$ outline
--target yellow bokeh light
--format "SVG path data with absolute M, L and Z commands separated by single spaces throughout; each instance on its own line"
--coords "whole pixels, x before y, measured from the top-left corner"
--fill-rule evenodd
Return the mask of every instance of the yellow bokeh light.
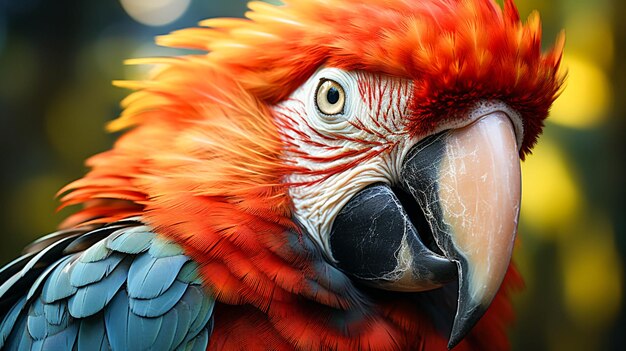
M 168 24 L 180 18 L 189 6 L 191 0 L 152 0 L 148 1 L 144 0 L 120 0 L 121 4 L 126 12 L 135 20 L 143 24 L 151 26 L 160 26 Z
M 620 261 L 614 245 L 612 228 L 607 221 L 586 221 L 572 227 L 578 230 L 573 233 L 573 237 L 565 242 L 562 257 L 564 284 L 565 305 L 572 318 L 582 327 L 589 328 L 601 328 L 613 321 L 620 307 L 622 292 L 622 274 Z
M 564 223 L 568 223 L 571 218 L 575 216 L 581 205 L 581 195 L 578 184 L 572 176 L 572 172 L 568 163 L 556 145 L 546 138 L 533 150 L 533 155 L 522 164 L 523 187 L 521 216 L 526 223 L 542 230 L 532 230 L 529 234 L 540 235 L 557 234 L 563 232 L 558 230 Z
M 574 55 L 565 55 L 563 65 L 568 69 L 568 78 L 564 92 L 554 103 L 549 121 L 565 126 L 575 128 L 586 128 L 596 126 L 606 120 L 611 102 L 612 96 L 610 84 L 606 73 L 596 64 L 580 56 Z

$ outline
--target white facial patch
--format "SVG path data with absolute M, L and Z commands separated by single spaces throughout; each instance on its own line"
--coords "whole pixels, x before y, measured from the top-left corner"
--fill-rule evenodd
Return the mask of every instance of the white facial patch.
M 394 184 L 399 176 L 407 137 L 404 125 L 413 86 L 410 80 L 363 72 L 348 72 L 333 68 L 323 68 L 318 71 L 286 100 L 274 108 L 286 147 L 286 159 L 300 170 L 284 181 L 291 185 L 289 190 L 294 206 L 294 217 L 302 224 L 309 234 L 332 260 L 332 256 L 329 244 L 329 237 L 334 219 L 343 206 L 358 192 L 369 185 L 378 182 Z M 321 84 L 329 80 L 339 84 L 343 90 L 345 102 L 340 114 L 326 115 L 318 106 L 319 99 L 328 98 L 331 104 L 339 100 L 335 92 L 329 93 L 328 97 L 317 94 Z

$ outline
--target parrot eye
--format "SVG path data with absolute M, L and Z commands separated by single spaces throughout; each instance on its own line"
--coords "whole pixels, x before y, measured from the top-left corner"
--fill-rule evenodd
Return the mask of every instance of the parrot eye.
M 345 92 L 341 85 L 335 81 L 326 79 L 320 81 L 316 93 L 316 104 L 319 111 L 326 115 L 335 115 L 343 113 L 345 102 Z

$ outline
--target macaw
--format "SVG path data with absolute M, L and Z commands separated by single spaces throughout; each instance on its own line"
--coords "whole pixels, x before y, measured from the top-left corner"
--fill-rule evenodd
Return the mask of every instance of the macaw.
M 512 0 L 500 7 L 494 0 L 342 0 L 286 0 L 281 6 L 252 1 L 244 19 L 215 18 L 156 39 L 161 45 L 202 51 L 179 57 L 139 59 L 129 63 L 155 65 L 155 70 L 146 80 L 115 83 L 134 90 L 122 103 L 124 112 L 108 126 L 111 131 L 127 130 L 110 150 L 88 160 L 89 173 L 61 190 L 62 206 L 83 205 L 59 230 L 29 245 L 21 256 L 0 270 L 0 348 L 7 350 L 38 349 L 115 350 L 446 350 L 503 350 L 509 348 L 505 330 L 514 318 L 509 295 L 523 284 L 511 261 L 520 207 L 520 162 L 536 142 L 550 107 L 561 90 L 565 75 L 559 70 L 564 40 L 561 34 L 551 50 L 541 53 L 540 19 L 534 12 L 524 24 Z

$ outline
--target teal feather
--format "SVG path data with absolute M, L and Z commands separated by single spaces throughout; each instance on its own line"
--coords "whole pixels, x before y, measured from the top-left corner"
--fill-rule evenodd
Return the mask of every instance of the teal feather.
M 200 285 L 202 284 L 202 280 L 200 277 L 198 270 L 198 264 L 193 261 L 189 261 L 184 264 L 179 273 L 176 279 L 182 282 L 189 284 L 193 284 Z
M 70 256 L 62 259 L 62 261 L 51 274 L 44 284 L 42 292 L 42 300 L 46 303 L 52 303 L 62 299 L 64 299 L 76 293 L 77 288 L 70 284 L 69 276 L 69 272 L 65 269 L 67 265 L 74 261 L 77 257 Z
M 45 306 L 40 299 L 36 299 L 31 305 L 27 319 L 27 325 L 28 331 L 32 338 L 37 341 L 45 339 L 66 331 L 66 329 L 72 327 L 68 317 L 62 318 L 58 324 L 52 324 L 47 321 L 44 310 Z
M 56 267 L 60 264 L 64 262 L 64 260 L 60 260 L 52 264 L 42 273 L 39 276 L 33 283 L 27 294 L 27 300 L 31 300 L 33 296 L 39 292 L 42 287 L 42 284 Z
M 120 225 L 117 224 L 113 225 L 109 225 L 93 230 L 86 232 L 79 236 L 74 240 L 64 249 L 63 253 L 67 255 L 82 252 L 92 246 L 96 243 L 108 237 L 118 228 L 124 228 Z
M 187 290 L 181 299 L 181 303 L 185 304 L 189 307 L 190 311 L 190 319 L 192 323 L 197 320 L 202 308 L 202 301 L 204 297 L 201 291 L 197 288 L 193 286 L 189 286 Z M 191 323 L 190 326 L 191 329 Z
M 106 350 L 110 348 L 106 335 L 103 314 L 97 314 L 95 316 L 81 320 L 78 337 L 77 344 L 79 350 Z
M 25 287 L 29 288 L 46 267 L 57 260 L 53 258 L 58 256 L 74 237 L 64 237 L 57 242 L 39 252 L 30 259 L 22 268 L 22 269 L 0 285 L 0 304 L 1 306 L 4 299 L 11 299 L 14 293 L 14 291 L 24 289 Z
M 109 276 L 96 283 L 79 288 L 75 295 L 69 298 L 68 306 L 71 315 L 75 318 L 83 318 L 94 314 L 102 310 L 105 305 L 109 303 L 113 297 L 122 286 L 126 280 L 130 263 L 130 258 L 128 257 L 121 262 L 113 271 Z
M 128 297 L 124 289 L 121 289 L 112 300 L 105 310 L 104 315 L 106 332 L 109 343 L 114 350 L 122 350 L 126 349 L 127 341 L 128 319 L 127 317 L 129 309 L 128 301 Z
M 202 351 L 206 350 L 206 346 L 204 346 L 208 344 L 208 337 L 209 337 L 207 329 L 203 329 L 199 335 L 190 340 L 185 344 L 175 350 L 196 351 Z
M 194 340 L 192 351 L 205 351 L 206 349 L 206 345 L 208 345 L 209 337 L 209 333 L 208 331 L 205 327 L 201 332 Z
M 113 252 L 107 248 L 103 240 L 95 244 L 89 248 L 80 255 L 79 262 L 95 262 L 103 260 L 109 256 Z
M 70 274 L 70 282 L 73 287 L 82 287 L 101 280 L 112 272 L 122 260 L 126 256 L 120 253 L 113 253 L 103 260 L 92 262 L 83 262 L 79 260 L 73 264 L 71 273 Z
M 177 281 L 175 281 L 163 294 L 151 299 L 138 299 L 130 298 L 130 307 L 132 312 L 143 317 L 156 317 L 161 316 L 168 312 L 181 299 L 187 288 L 187 284 Z
M 151 243 L 155 236 L 155 234 L 149 231 L 146 226 L 140 226 L 128 229 L 121 229 L 117 231 L 110 237 L 106 240 L 106 245 L 110 250 L 130 254 L 138 254 L 145 251 L 150 247 Z
M 18 301 L 11 309 L 0 325 L 0 349 L 2 349 L 17 320 L 20 314 L 23 310 L 26 304 L 26 298 L 24 297 Z
M 27 325 L 28 331 L 32 338 L 36 340 L 40 340 L 46 337 L 48 333 L 47 323 L 44 315 L 42 300 L 36 299 L 30 307 L 27 320 Z
M 39 341 L 42 343 L 42 350 L 72 350 L 76 342 L 78 331 L 78 323 L 73 323 L 66 328 L 59 332 L 44 339 Z
M 68 316 L 67 301 L 58 301 L 50 304 L 44 304 L 44 315 L 46 319 L 47 323 L 54 325 L 59 325 L 65 321 L 67 321 Z
M 192 335 L 196 334 L 205 326 L 206 326 L 213 313 L 213 309 L 215 304 L 215 300 L 211 298 L 206 298 L 203 293 L 201 287 L 194 286 L 190 286 L 187 290 L 196 290 L 201 299 L 199 312 L 191 326 L 189 334 Z
M 128 329 L 126 330 L 127 340 L 127 348 L 130 350 L 143 350 L 152 348 L 157 338 L 162 326 L 163 319 L 162 317 L 150 318 L 146 318 L 135 315 L 129 308 L 128 313 Z M 136 337 L 138 335 L 142 336 L 140 338 Z
M 173 339 L 172 345 L 177 346 L 181 344 L 185 338 L 191 326 L 192 320 L 192 315 L 191 308 L 188 303 L 181 299 L 177 304 L 168 314 L 175 312 L 177 315 L 177 322 Z
M 178 314 L 176 309 L 172 309 L 162 317 L 162 321 L 161 328 L 157 336 L 151 349 L 154 350 L 172 350 L 174 347 L 174 340 L 177 328 L 178 320 Z
M 17 258 L 10 262 L 0 269 L 0 282 L 5 282 L 17 273 L 22 270 L 25 265 L 29 262 L 36 253 L 35 252 L 31 252 Z
M 22 316 L 15 324 L 13 333 L 18 337 L 8 339 L 4 349 L 2 350 L 10 351 L 19 350 L 30 351 L 33 343 L 33 339 L 28 332 L 26 324 L 26 316 Z
M 151 256 L 157 258 L 167 257 L 174 256 L 183 255 L 182 247 L 178 245 L 173 242 L 157 236 L 150 247 L 148 251 Z
M 147 299 L 153 298 L 160 295 L 171 286 L 184 263 L 188 261 L 188 257 L 180 255 L 160 258 L 156 258 L 147 253 L 143 253 L 136 258 L 130 268 L 128 275 L 128 295 L 134 298 Z

